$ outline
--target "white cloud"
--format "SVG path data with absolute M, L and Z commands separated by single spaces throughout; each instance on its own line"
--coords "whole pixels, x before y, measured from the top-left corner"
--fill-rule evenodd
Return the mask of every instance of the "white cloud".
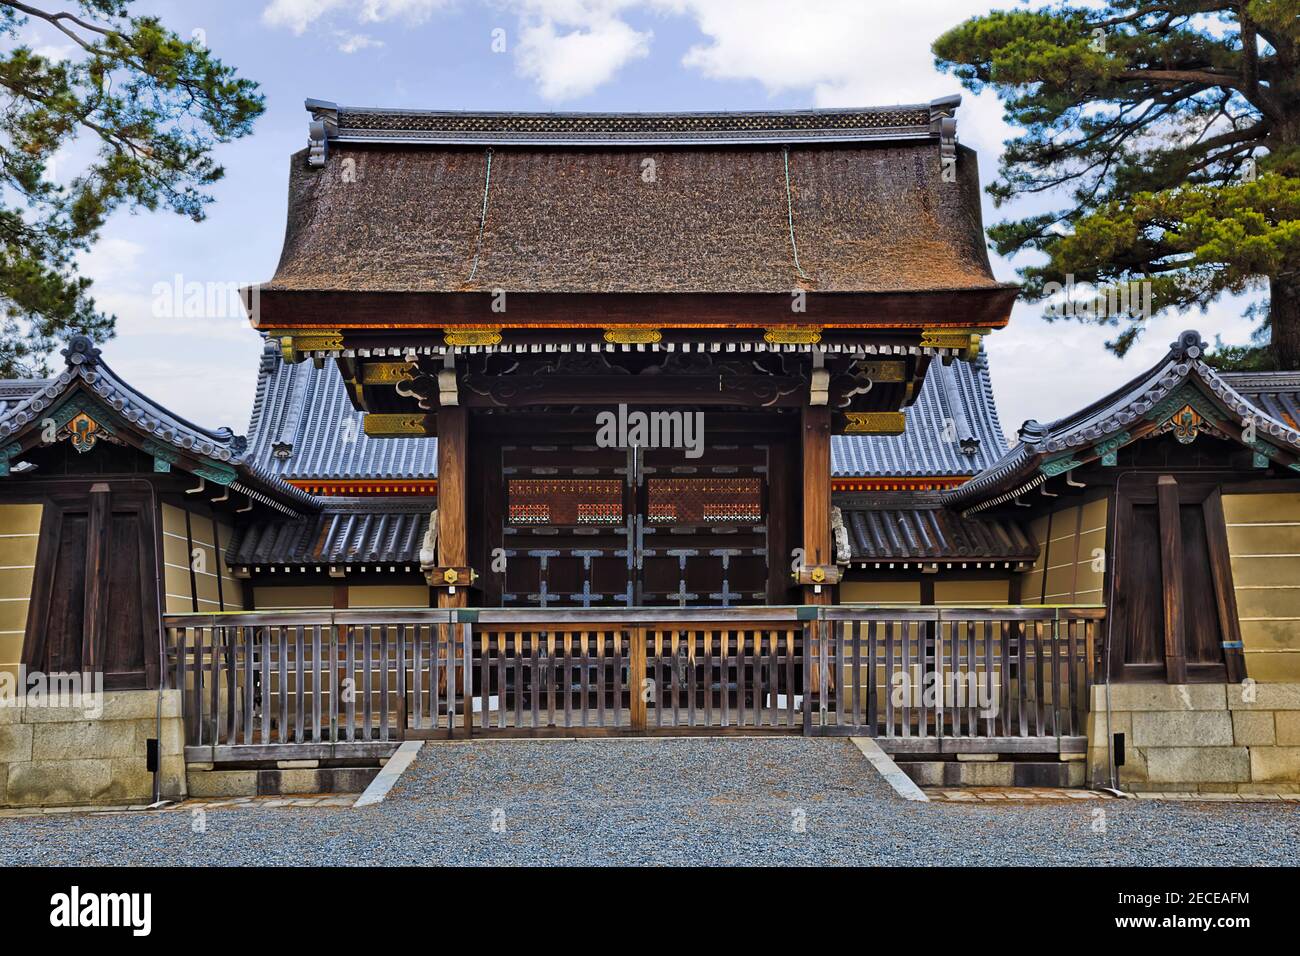
M 368 35 L 339 30 L 335 32 L 339 50 L 346 54 L 351 54 L 363 49 L 382 47 L 385 43 Z
M 77 256 L 78 273 L 96 283 L 110 283 L 119 287 L 129 281 L 145 251 L 145 247 L 139 243 L 121 238 L 107 237 L 98 241 L 88 250 Z
M 435 11 L 448 5 L 451 0 L 364 0 L 360 4 L 353 0 L 271 0 L 262 13 L 263 22 L 275 27 L 287 27 L 297 34 L 301 34 L 318 21 L 340 12 L 346 13 L 357 23 L 378 23 L 400 18 L 408 23 L 417 24 L 426 21 Z
M 1171 344 L 1183 330 L 1196 329 L 1211 346 L 1217 334 L 1227 343 L 1248 342 L 1253 323 L 1242 315 L 1250 297 L 1226 297 L 1203 311 L 1194 309 L 1147 319 L 1142 336 L 1122 361 L 1106 350 L 1103 343 L 1114 338 L 1119 329 L 1086 325 L 1074 320 L 1043 321 L 1041 303 L 1017 303 L 1010 326 L 984 339 L 989 354 L 992 380 L 1003 427 L 1010 439 L 1027 418 L 1048 422 L 1076 411 L 1122 385 L 1162 359 Z
M 520 15 L 521 39 L 515 51 L 519 73 L 535 81 L 542 96 L 549 100 L 566 100 L 586 95 L 608 81 L 627 63 L 648 55 L 652 33 L 638 31 L 616 15 L 629 4 L 625 0 L 524 0 L 516 5 Z

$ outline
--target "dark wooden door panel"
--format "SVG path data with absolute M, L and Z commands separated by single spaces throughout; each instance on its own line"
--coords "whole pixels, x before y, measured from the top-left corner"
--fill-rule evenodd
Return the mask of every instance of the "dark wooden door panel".
M 107 569 L 113 585 L 106 591 L 105 614 L 106 618 L 104 660 L 105 677 L 120 678 L 126 675 L 143 674 L 145 666 L 145 642 L 148 638 L 144 626 L 146 618 L 141 598 L 142 591 L 141 516 L 133 512 L 115 512 L 112 516 L 109 535 Z
M 1200 504 L 1181 504 L 1180 513 L 1184 558 L 1183 562 L 1184 574 L 1186 657 L 1188 665 L 1223 663 L 1222 634 L 1208 547 L 1204 512 Z
M 85 572 L 88 514 L 64 511 L 57 540 L 54 544 L 53 573 L 55 585 L 52 591 L 46 623 L 45 659 L 36 663 L 40 669 L 49 672 L 75 672 L 81 670 L 81 654 L 84 629 L 84 613 Z
M 1160 544 L 1157 507 L 1153 503 L 1132 506 L 1132 520 L 1122 545 L 1120 583 L 1124 589 L 1128 612 L 1124 629 L 1126 641 L 1121 660 L 1126 665 L 1163 665 L 1163 634 L 1164 625 Z

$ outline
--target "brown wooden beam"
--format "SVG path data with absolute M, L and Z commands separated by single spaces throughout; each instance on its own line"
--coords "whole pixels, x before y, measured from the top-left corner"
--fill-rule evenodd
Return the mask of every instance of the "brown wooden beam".
M 831 411 L 825 406 L 805 406 L 802 415 L 803 506 L 803 530 L 802 545 L 804 552 L 803 564 L 809 567 L 833 563 L 834 557 L 831 540 Z M 804 601 L 809 604 L 833 604 L 831 585 L 822 585 L 820 589 L 810 586 L 804 588 Z
M 492 292 L 410 292 L 261 290 L 253 325 L 262 330 L 306 328 L 395 330 L 466 325 L 508 328 L 546 325 L 561 329 L 591 328 L 600 332 L 614 325 L 644 325 L 662 329 L 689 328 L 703 332 L 711 327 L 763 329 L 774 326 L 834 326 L 866 330 L 912 330 L 918 335 L 924 328 L 999 328 L 1006 325 L 1019 290 L 1013 286 L 995 286 L 981 289 L 919 292 L 839 293 L 807 292 L 804 312 L 792 313 L 790 293 L 592 293 L 508 292 L 506 312 L 494 311 L 497 296 Z
M 444 567 L 462 567 L 468 565 L 468 511 L 467 488 L 468 448 L 468 413 L 464 407 L 443 407 L 437 412 L 438 432 L 438 564 Z M 467 605 L 467 589 L 458 586 L 454 594 L 440 588 L 438 595 L 438 607 L 463 607 Z
M 667 375 L 649 379 L 622 375 L 596 375 L 579 377 L 499 376 L 474 375 L 466 380 L 461 391 L 461 404 L 476 408 L 498 408 L 555 405 L 605 405 L 620 403 L 638 407 L 644 405 L 741 406 L 752 405 L 794 407 L 806 399 L 807 383 L 794 377 L 717 375 Z
M 1165 663 L 1167 683 L 1182 684 L 1187 682 L 1185 621 L 1183 616 L 1184 594 L 1183 554 L 1178 483 L 1172 475 L 1161 475 L 1157 482 L 1157 499 L 1161 546 L 1161 565 L 1163 589 Z

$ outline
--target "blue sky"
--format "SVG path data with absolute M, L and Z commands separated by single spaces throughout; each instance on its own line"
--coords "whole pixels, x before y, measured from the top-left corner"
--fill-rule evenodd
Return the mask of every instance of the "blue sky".
M 205 222 L 197 224 L 170 214 L 117 215 L 82 265 L 103 308 L 118 315 L 118 337 L 103 347 L 109 363 L 147 393 L 199 423 L 246 428 L 261 340 L 236 311 L 190 318 L 159 315 L 155 292 L 160 283 L 252 283 L 272 276 L 283 237 L 289 155 L 306 144 L 305 97 L 350 104 L 452 109 L 556 110 L 658 110 L 800 108 L 919 102 L 961 90 L 955 79 L 934 70 L 928 44 L 947 27 L 988 9 L 980 0 L 931 0 L 903 5 L 867 0 L 232 0 L 223 2 L 136 0 L 136 11 L 154 13 L 179 34 L 196 37 L 262 87 L 269 106 L 250 137 L 217 151 L 227 173 Z M 1044 324 L 1035 305 L 1017 305 L 1011 328 L 991 335 L 988 346 L 1004 427 L 1011 434 L 1027 416 L 1047 420 L 1080 407 L 1157 360 L 1180 329 L 1194 327 L 1233 342 L 1245 342 L 1249 329 L 1240 299 L 1216 303 L 1208 313 L 1159 317 L 1123 363 L 1104 351 L 1105 331 L 1071 323 Z M 979 153 L 982 182 L 992 180 L 1002 142 L 1011 134 L 993 94 L 967 95 L 959 116 L 959 139 Z M 62 37 L 35 24 L 28 31 L 29 43 L 57 53 Z M 993 210 L 986 201 L 985 224 L 1025 209 Z M 1014 264 L 994 260 L 998 277 L 1014 280 Z

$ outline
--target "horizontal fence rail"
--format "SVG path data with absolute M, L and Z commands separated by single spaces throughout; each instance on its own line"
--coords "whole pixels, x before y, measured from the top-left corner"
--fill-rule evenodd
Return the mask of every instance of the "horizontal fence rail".
M 167 615 L 165 621 L 169 685 L 181 689 L 187 748 L 201 760 L 385 755 L 404 739 L 473 736 L 729 733 L 863 734 L 889 739 L 898 748 L 924 749 L 944 740 L 1058 740 L 1082 735 L 1089 691 L 1096 669 L 1098 608 L 873 608 L 844 606 L 686 609 L 386 609 Z

